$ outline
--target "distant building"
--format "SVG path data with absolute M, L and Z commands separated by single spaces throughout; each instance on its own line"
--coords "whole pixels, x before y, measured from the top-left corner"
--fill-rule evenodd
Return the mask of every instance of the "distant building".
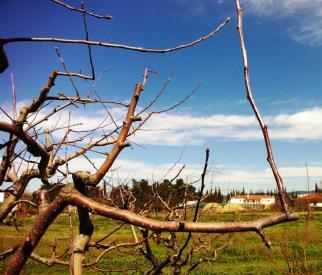
M 322 193 L 312 193 L 314 194 L 310 194 L 303 196 L 299 197 L 295 199 L 294 200 L 294 204 L 295 208 L 299 210 L 316 209 L 322 209 Z
M 259 206 L 270 207 L 274 204 L 275 204 L 275 198 L 274 196 L 264 195 L 234 195 L 236 196 L 232 196 L 228 202 L 230 204 L 238 204 L 244 206 L 255 207 Z
M 187 201 L 186 204 L 182 203 L 179 203 L 176 207 L 175 205 L 175 209 L 191 208 L 195 207 L 197 204 L 197 200 L 193 200 L 195 201 Z
M 303 197 L 313 194 L 311 193 L 299 193 L 298 195 L 297 193 L 297 198 Z

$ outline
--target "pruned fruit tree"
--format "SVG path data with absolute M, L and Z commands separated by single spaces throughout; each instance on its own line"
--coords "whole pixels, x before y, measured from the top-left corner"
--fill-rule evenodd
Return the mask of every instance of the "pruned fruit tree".
M 297 214 L 289 211 L 282 179 L 275 162 L 268 129 L 256 104 L 251 85 L 246 46 L 243 33 L 243 12 L 239 0 L 235 0 L 236 14 L 231 18 L 223 18 L 212 31 L 192 41 L 162 49 L 116 43 L 92 39 L 89 21 L 102 24 L 115 18 L 87 9 L 82 1 L 77 6 L 58 0 L 51 0 L 51 4 L 74 17 L 79 17 L 79 30 L 84 38 L 76 40 L 71 33 L 69 38 L 51 37 L 0 37 L 0 73 L 6 72 L 15 56 L 10 56 L 8 49 L 18 44 L 22 47 L 31 47 L 39 49 L 45 44 L 52 45 L 53 58 L 57 58 L 61 69 L 53 68 L 47 79 L 43 79 L 43 86 L 29 102 L 16 102 L 14 80 L 11 81 L 13 96 L 12 111 L 1 109 L 2 114 L 0 123 L 1 139 L 0 186 L 5 198 L 0 207 L 0 221 L 24 231 L 23 236 L 17 243 L 0 252 L 0 259 L 5 261 L 5 274 L 20 274 L 28 259 L 49 266 L 62 266 L 72 274 L 81 274 L 89 268 L 98 272 L 113 272 L 112 268 L 101 265 L 102 260 L 108 257 L 113 261 L 112 253 L 126 251 L 142 257 L 148 264 L 149 268 L 142 267 L 141 273 L 161 274 L 165 268 L 176 274 L 193 271 L 203 262 L 216 260 L 217 254 L 232 242 L 229 237 L 224 245 L 211 250 L 208 248 L 216 242 L 216 236 L 228 236 L 232 233 L 249 231 L 255 232 L 267 247 L 271 249 L 271 243 L 264 232 L 265 228 L 298 219 Z M 205 196 L 205 188 L 209 166 L 210 150 L 205 148 L 204 163 L 200 170 L 197 190 L 189 184 L 179 180 L 181 168 L 173 179 L 151 186 L 145 182 L 133 182 L 132 187 L 125 180 L 108 192 L 110 177 L 118 177 L 115 162 L 122 152 L 136 147 L 135 135 L 144 130 L 151 118 L 179 107 L 193 95 L 196 89 L 171 105 L 161 109 L 154 109 L 155 104 L 160 101 L 169 81 L 165 82 L 159 93 L 144 106 L 140 102 L 154 72 L 148 68 L 135 73 L 142 78 L 139 83 L 133 83 L 133 89 L 128 94 L 127 101 L 108 98 L 108 94 L 98 94 L 94 88 L 104 74 L 96 74 L 95 60 L 102 51 L 133 51 L 142 55 L 159 56 L 179 54 L 208 40 L 215 44 L 218 32 L 226 32 L 226 24 L 236 24 L 240 43 L 242 68 L 247 98 L 265 142 L 268 163 L 276 182 L 281 209 L 280 213 L 267 217 L 249 221 L 223 222 L 212 222 L 200 221 L 200 205 Z M 70 236 L 55 236 L 51 255 L 43 255 L 36 249 L 47 230 L 55 221 L 57 217 L 67 211 L 70 222 Z M 102 117 L 94 118 L 96 125 L 81 125 L 73 120 L 73 116 L 59 118 L 59 115 L 81 110 L 89 105 L 93 105 L 103 109 Z M 64 56 L 59 46 L 86 48 L 86 55 L 78 57 L 90 60 L 87 72 L 70 70 L 74 65 L 68 63 L 68 55 Z M 35 217 L 32 228 L 27 230 L 16 224 L 15 211 L 17 204 L 34 209 Z M 98 215 L 114 222 L 99 230 L 107 233 L 101 238 L 95 237 L 96 226 L 95 219 Z M 95 172 L 79 169 L 70 169 L 69 163 L 78 158 L 94 168 Z M 131 232 L 132 240 L 116 239 L 117 232 L 127 227 Z M 25 196 L 26 189 L 36 181 L 41 183 L 41 188 L 33 193 L 32 198 Z M 85 81 L 93 83 L 91 91 L 83 91 L 78 84 Z M 209 257 L 200 256 L 198 261 L 190 261 L 200 250 L 209 251 Z M 96 154 L 104 159 L 98 166 L 90 159 Z M 151 210 L 153 205 L 162 210 L 162 215 L 152 215 Z M 28 56 L 29 60 L 49 58 L 40 52 L 38 56 Z M 192 197 L 196 200 L 193 208 L 188 207 L 188 199 Z M 155 246 L 164 247 L 165 251 L 161 256 Z M 134 270 L 120 267 L 119 272 L 130 272 Z M 174 183 L 183 188 L 181 193 L 176 191 Z M 35 76 L 27 81 L 39 81 L 39 76 Z M 59 249 L 62 239 L 67 248 Z M 74 232 L 72 227 L 76 222 L 79 229 Z M 59 87 L 60 83 L 68 83 L 70 88 L 65 85 Z M 77 218 L 72 220 L 73 210 Z M 149 21 L 148 15 L 143 20 Z

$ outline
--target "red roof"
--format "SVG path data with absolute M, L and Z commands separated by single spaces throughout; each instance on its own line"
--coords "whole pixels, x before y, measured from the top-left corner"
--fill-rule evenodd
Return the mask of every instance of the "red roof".
M 322 193 L 315 193 L 307 195 L 297 198 L 295 199 L 297 200 L 309 200 L 322 201 Z

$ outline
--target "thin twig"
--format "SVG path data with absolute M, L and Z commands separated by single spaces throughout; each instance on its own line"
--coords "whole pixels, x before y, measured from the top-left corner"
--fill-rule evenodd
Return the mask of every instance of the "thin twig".
M 76 93 L 77 97 L 79 97 L 79 92 L 77 87 L 73 79 L 70 74 L 66 65 L 62 57 L 62 56 L 57 47 L 55 47 L 55 49 L 56 53 L 60 60 L 66 73 L 67 73 L 68 77 L 70 80 L 73 86 Z
M 204 166 L 203 171 L 201 177 L 201 187 L 200 189 L 197 203 L 193 219 L 193 222 L 196 222 L 198 219 L 198 211 L 200 206 L 200 202 L 202 197 L 203 191 L 205 187 L 205 181 L 204 183 L 206 173 L 207 171 L 209 155 L 209 148 L 206 149 L 206 154 Z M 192 236 L 192 233 L 190 232 L 189 231 L 188 236 L 184 244 L 180 250 L 176 258 L 175 263 L 176 264 L 180 259 L 186 247 L 187 247 Z
M 64 96 L 62 94 L 58 94 L 58 96 L 48 96 L 46 100 L 53 100 L 62 101 L 66 100 L 76 102 L 74 103 L 78 102 L 83 104 L 92 103 L 102 103 L 120 105 L 126 107 L 128 107 L 128 104 L 117 101 L 105 100 L 101 100 L 89 98 L 78 98 L 74 97 Z
M 89 58 L 91 69 L 92 76 L 92 80 L 95 80 L 95 71 L 93 63 L 92 56 L 91 45 L 87 45 L 88 47 L 88 52 Z M 85 37 L 86 41 L 89 41 L 89 36 L 85 12 L 82 13 L 84 27 L 85 35 Z M 81 3 L 81 9 L 84 10 L 84 1 L 82 0 Z
M 90 16 L 92 16 L 96 18 L 102 19 L 106 19 L 111 20 L 113 17 L 110 15 L 101 15 L 95 14 L 86 10 L 82 7 L 82 9 L 77 8 L 70 5 L 68 5 L 60 1 L 56 0 L 51 0 L 51 1 L 64 7 L 72 11 L 74 11 L 89 15 Z

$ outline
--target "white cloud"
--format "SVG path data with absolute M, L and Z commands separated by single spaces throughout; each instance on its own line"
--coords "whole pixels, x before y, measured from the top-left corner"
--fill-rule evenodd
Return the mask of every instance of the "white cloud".
M 208 116 L 196 116 L 189 114 L 170 114 L 164 113 L 151 118 L 145 129 L 170 129 L 161 131 L 145 131 L 139 132 L 131 139 L 140 144 L 174 145 L 191 144 L 201 144 L 208 139 L 253 140 L 261 140 L 262 138 L 257 122 L 253 115 L 219 114 L 215 114 Z M 283 113 L 263 118 L 268 124 L 272 139 L 285 140 L 298 140 L 302 141 L 313 140 L 322 140 L 322 108 L 316 107 L 292 113 Z M 260 170 L 252 170 L 246 167 L 221 166 L 220 172 L 214 176 L 214 183 L 223 183 L 224 187 L 243 186 L 255 189 L 259 182 L 275 188 L 274 179 L 269 168 Z M 121 178 L 145 178 L 159 180 L 164 176 L 173 164 L 169 163 L 158 164 L 145 162 L 144 159 L 137 161 L 118 159 L 113 166 L 112 170 L 117 169 L 117 176 Z M 94 128 L 101 123 L 106 115 L 105 111 L 99 110 L 93 110 L 86 112 L 81 112 L 75 109 L 72 119 L 73 122 L 82 123 L 77 129 L 87 129 Z M 303 188 L 306 182 L 306 174 L 305 167 L 298 167 L 287 166 L 279 168 L 287 186 L 294 189 Z M 202 164 L 188 164 L 182 173 L 181 177 L 192 181 L 200 177 Z M 70 171 L 88 170 L 94 172 L 92 165 L 85 158 L 77 158 L 69 163 Z M 313 164 L 308 170 L 313 181 L 318 181 L 322 176 L 322 169 L 321 164 Z M 125 109 L 115 108 L 110 110 L 115 116 L 116 122 L 121 123 L 125 115 Z M 64 110 L 61 115 L 61 124 L 65 124 L 68 119 L 68 111 Z M 167 178 L 172 178 L 180 168 L 182 164 L 177 164 L 177 167 L 170 172 Z M 91 161 L 99 167 L 105 158 L 95 158 Z M 56 124 L 58 115 L 53 122 L 46 121 L 45 126 L 49 128 Z M 57 139 L 63 135 L 62 131 L 54 136 Z M 0 119 L 5 119 L 5 115 L 0 113 Z M 113 129 L 112 125 L 108 125 L 106 129 Z M 3 105 L 9 112 L 10 108 Z M 95 134 L 96 139 L 101 134 Z M 208 185 L 211 178 L 208 176 Z M 43 115 L 47 110 L 43 110 Z
M 197 145 L 205 142 L 210 139 L 233 140 L 262 140 L 262 135 L 254 115 L 216 114 L 205 116 L 196 116 L 189 114 L 177 114 L 163 113 L 152 116 L 144 127 L 145 131 L 139 131 L 133 136 L 130 139 L 139 144 L 168 145 L 185 145 L 183 144 Z M 316 107 L 293 113 L 281 113 L 274 116 L 264 117 L 264 121 L 268 124 L 271 138 L 278 140 L 297 140 L 301 141 L 316 140 L 322 140 L 322 108 Z M 85 130 L 94 129 L 99 125 L 104 125 L 104 132 L 99 130 L 84 140 L 84 142 L 88 142 L 91 137 L 96 138 L 101 138 L 104 133 L 108 133 L 115 128 L 113 123 L 105 110 L 90 110 L 86 112 L 75 109 L 71 114 L 71 123 L 81 124 L 71 128 L 75 130 Z M 69 118 L 69 110 L 64 110 L 57 114 L 50 119 L 41 124 L 42 129 L 55 127 L 66 126 Z M 109 110 L 118 125 L 122 125 L 122 122 L 126 114 L 125 108 L 113 108 Z M 53 132 L 54 137 L 58 140 L 64 136 L 66 129 Z M 78 136 L 87 134 L 85 133 L 71 133 L 69 137 L 70 141 Z M 8 120 L 4 114 L 0 114 L 0 119 Z M 47 110 L 42 110 L 39 117 L 43 116 Z
M 312 46 L 322 46 L 322 0 L 247 0 L 243 0 L 246 9 L 253 13 L 263 16 L 268 16 L 276 18 L 286 18 L 291 19 L 294 23 L 293 27 L 288 28 L 288 32 L 291 38 L 298 42 Z
M 153 117 L 147 126 L 148 129 L 169 129 L 169 131 L 141 132 L 137 135 L 135 141 L 141 143 L 175 145 L 181 145 L 186 143 L 191 144 L 199 144 L 203 142 L 207 139 L 216 138 L 227 140 L 258 140 L 263 138 L 257 122 L 254 116 L 236 115 L 229 115 L 219 114 L 206 117 L 197 117 L 189 115 L 183 115 L 163 114 L 159 116 Z M 322 108 L 307 109 L 293 114 L 284 113 L 273 116 L 266 117 L 264 120 L 268 123 L 270 134 L 272 139 L 285 140 L 322 140 L 322 128 L 319 126 L 322 125 Z
M 258 170 L 252 170 L 248 168 L 242 167 L 237 168 L 233 166 L 218 166 L 219 173 L 215 173 L 214 178 L 210 175 L 207 176 L 206 181 L 209 189 L 210 185 L 210 181 L 213 180 L 214 184 L 223 188 L 240 188 L 243 186 L 256 190 L 262 187 L 265 188 L 275 188 L 275 182 L 270 168 Z M 118 159 L 113 166 L 112 169 L 117 169 L 117 173 L 113 174 L 116 179 L 128 179 L 130 182 L 132 178 L 139 179 L 148 179 L 152 181 L 160 181 L 166 174 L 166 178 L 170 179 L 175 176 L 183 164 L 177 163 L 175 168 L 168 174 L 167 173 L 174 163 L 165 163 L 161 164 L 147 163 L 143 161 L 133 161 L 121 159 Z M 279 167 L 280 173 L 282 176 L 287 187 L 291 190 L 305 189 L 307 181 L 306 178 L 306 167 L 291 166 Z M 202 171 L 202 164 L 187 164 L 185 168 L 180 175 L 180 177 L 188 181 L 192 182 L 200 178 L 200 175 Z M 69 167 L 71 171 L 87 170 L 88 171 L 95 172 L 91 165 L 83 159 L 76 159 L 71 161 Z M 311 166 L 309 168 L 310 178 L 312 182 L 317 182 L 322 176 L 322 166 Z M 100 158 L 101 159 L 92 159 L 93 162 L 98 165 L 102 163 L 104 159 Z

